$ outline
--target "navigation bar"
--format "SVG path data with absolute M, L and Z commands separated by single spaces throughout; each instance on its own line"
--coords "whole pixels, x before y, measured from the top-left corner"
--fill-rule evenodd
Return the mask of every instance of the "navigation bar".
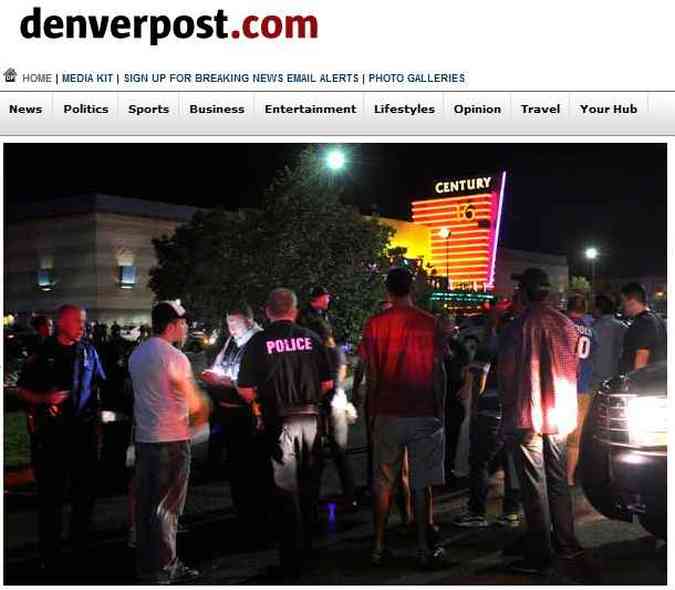
M 378 135 L 675 135 L 675 92 L 559 93 L 537 92 L 307 92 L 173 92 L 44 91 L 20 92 L 0 91 L 0 134 L 11 135 Z

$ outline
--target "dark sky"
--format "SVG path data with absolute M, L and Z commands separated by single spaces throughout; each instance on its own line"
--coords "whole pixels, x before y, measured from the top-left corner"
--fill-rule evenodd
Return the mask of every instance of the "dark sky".
M 507 169 L 508 173 L 501 242 L 508 247 L 567 255 L 573 272 L 587 272 L 582 255 L 585 246 L 596 245 L 603 255 L 598 264 L 598 276 L 624 276 L 666 273 L 667 218 L 666 213 L 666 144 L 354 144 L 348 146 L 349 169 L 335 180 L 344 184 L 346 198 L 368 212 L 375 204 L 382 215 L 410 219 L 410 201 L 432 196 L 433 181 Z M 4 160 L 6 208 L 14 203 L 56 198 L 61 195 L 94 192 L 208 207 L 218 202 L 230 208 L 256 205 L 264 188 L 268 186 L 275 170 L 287 163 L 292 164 L 302 144 L 5 144 Z

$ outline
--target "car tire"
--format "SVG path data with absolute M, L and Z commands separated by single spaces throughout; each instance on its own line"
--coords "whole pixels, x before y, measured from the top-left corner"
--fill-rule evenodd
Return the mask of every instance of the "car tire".
M 659 539 L 667 540 L 667 519 L 664 513 L 663 517 L 659 518 L 652 516 L 642 515 L 639 517 L 640 523 L 645 530 Z

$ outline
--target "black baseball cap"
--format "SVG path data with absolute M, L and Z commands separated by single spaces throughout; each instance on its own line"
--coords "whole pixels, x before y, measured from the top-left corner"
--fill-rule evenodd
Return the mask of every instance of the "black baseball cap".
M 512 274 L 510 279 L 518 281 L 521 287 L 527 288 L 542 289 L 549 288 L 552 286 L 546 272 L 541 268 L 527 268 L 524 272 L 517 274 Z
M 316 286 L 310 291 L 310 295 L 311 299 L 315 299 L 322 296 L 326 295 L 330 295 L 330 293 L 325 287 L 321 286 Z
M 163 325 L 179 319 L 184 319 L 189 322 L 190 319 L 186 311 L 178 301 L 163 301 L 158 303 L 153 307 L 151 315 L 153 325 Z

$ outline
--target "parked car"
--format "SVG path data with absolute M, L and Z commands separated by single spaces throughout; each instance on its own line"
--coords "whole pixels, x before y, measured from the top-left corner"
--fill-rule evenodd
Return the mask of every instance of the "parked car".
M 120 336 L 125 339 L 132 342 L 136 342 L 140 335 L 140 326 L 130 325 L 126 325 L 121 327 Z
M 647 531 L 660 538 L 666 538 L 667 528 L 667 446 L 668 424 L 667 365 L 664 361 L 607 381 L 593 399 L 583 430 L 580 448 L 580 477 L 585 494 L 596 509 L 608 518 L 629 521 L 638 520 Z

